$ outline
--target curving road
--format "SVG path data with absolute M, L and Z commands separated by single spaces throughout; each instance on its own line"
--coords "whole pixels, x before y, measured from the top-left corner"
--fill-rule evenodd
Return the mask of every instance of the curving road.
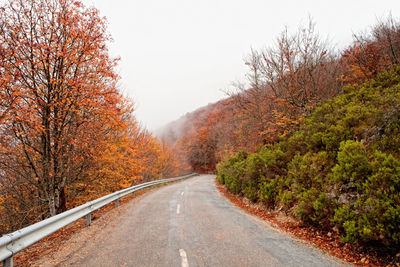
M 339 261 L 313 248 L 306 246 L 278 231 L 259 219 L 245 213 L 233 205 L 218 192 L 214 183 L 215 176 L 209 175 L 203 175 L 170 185 L 148 193 L 127 209 L 126 213 L 105 227 L 103 231 L 91 241 L 86 243 L 85 248 L 81 250 L 79 257 L 72 256 L 60 265 L 65 266 L 223 266 L 341 266 Z

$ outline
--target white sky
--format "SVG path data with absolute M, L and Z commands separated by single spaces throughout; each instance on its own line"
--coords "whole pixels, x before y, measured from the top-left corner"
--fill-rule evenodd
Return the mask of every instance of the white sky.
M 305 23 L 309 15 L 313 18 L 321 35 L 326 36 L 341 47 L 351 42 L 352 34 L 365 30 L 376 22 L 377 18 L 386 17 L 391 11 L 394 18 L 400 19 L 400 0 L 338 0 L 334 1 L 318 0 L 160 0 L 82 0 L 87 5 L 92 5 L 99 9 L 102 15 L 107 17 L 109 24 L 108 30 L 114 38 L 114 43 L 110 45 L 112 55 L 121 57 L 119 72 L 122 77 L 121 88 L 137 104 L 136 116 L 148 129 L 154 130 L 190 111 L 225 97 L 221 90 L 228 88 L 232 81 L 243 79 L 246 69 L 243 63 L 243 58 L 249 52 L 251 47 L 258 48 L 270 45 L 287 24 L 290 30 L 295 31 L 300 23 Z

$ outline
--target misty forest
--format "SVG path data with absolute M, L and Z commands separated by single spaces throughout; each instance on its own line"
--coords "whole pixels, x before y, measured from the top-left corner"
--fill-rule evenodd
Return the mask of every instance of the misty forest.
M 285 29 L 276 38 L 276 45 L 260 50 L 251 50 L 243 63 L 248 66 L 247 81 L 233 83 L 232 87 L 226 91 L 227 98 L 194 111 L 171 123 L 163 129 L 162 138 L 189 167 L 198 172 L 216 173 L 218 182 L 226 187 L 228 191 L 263 206 L 269 213 L 282 212 L 303 225 L 329 235 L 335 235 L 341 242 L 368 249 L 379 250 L 378 254 L 397 253 L 400 242 L 400 34 L 400 21 L 389 17 L 371 26 L 368 32 L 354 36 L 354 41 L 340 52 L 316 32 L 312 19 L 292 34 Z

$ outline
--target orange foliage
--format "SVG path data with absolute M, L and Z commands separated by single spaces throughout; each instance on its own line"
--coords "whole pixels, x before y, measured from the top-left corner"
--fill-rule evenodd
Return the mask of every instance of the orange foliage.
M 146 172 L 150 172 L 152 178 L 174 174 L 178 166 L 171 151 L 138 126 L 133 113 L 133 105 L 117 90 L 118 76 L 115 70 L 118 60 L 109 56 L 107 45 L 112 39 L 106 32 L 106 22 L 95 8 L 87 8 L 77 0 L 41 0 L 37 1 L 11 0 L 0 10 L 0 23 L 2 27 L 0 34 L 0 202 L 0 234 L 56 214 L 95 197 L 132 185 L 141 179 Z
M 386 66 L 390 65 L 381 52 L 381 47 L 375 42 L 369 42 L 362 45 L 361 44 L 355 45 L 346 50 L 343 54 L 342 63 L 345 67 L 345 73 L 342 77 L 343 81 L 350 84 L 354 83 L 358 83 L 366 79 L 369 79 L 375 77 L 377 73 L 378 73 L 386 68 Z
M 204 173 L 214 172 L 218 163 L 240 150 L 245 150 L 249 152 L 254 152 L 261 146 L 274 142 L 281 136 L 286 134 L 300 123 L 302 118 L 299 111 L 282 98 L 275 97 L 271 91 L 265 87 L 261 90 L 249 89 L 234 95 L 226 99 L 199 109 L 186 115 L 177 121 L 172 123 L 165 128 L 163 137 L 177 152 L 183 158 L 193 171 Z
M 361 34 L 355 36 L 355 41 L 348 49 L 344 51 L 341 60 L 344 71 L 342 78 L 345 83 L 350 84 L 361 82 L 366 79 L 374 78 L 378 73 L 384 70 L 388 70 L 395 64 L 400 64 L 400 23 L 389 16 L 386 20 L 380 22 L 372 28 L 370 34 Z

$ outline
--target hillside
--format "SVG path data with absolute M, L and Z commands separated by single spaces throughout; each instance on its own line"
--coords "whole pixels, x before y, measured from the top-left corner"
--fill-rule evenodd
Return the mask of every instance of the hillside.
M 244 63 L 249 67 L 247 87 L 239 83 L 226 99 L 188 114 L 170 127 L 180 130 L 168 141 L 196 172 L 216 172 L 220 183 L 225 185 L 230 192 L 253 202 L 271 212 L 280 211 L 301 224 L 323 232 L 339 235 L 343 242 L 352 244 L 356 247 L 374 251 L 375 255 L 399 255 L 400 235 L 400 33 L 400 23 L 390 17 L 385 21 L 369 28 L 369 32 L 355 36 L 354 42 L 345 50 L 337 53 L 331 50 L 314 31 L 314 24 L 310 23 L 308 28 L 300 28 L 298 32 L 292 35 L 284 31 L 276 40 L 276 46 L 251 51 Z
M 381 73 L 377 78 L 361 85 L 344 87 L 343 93 L 319 107 L 301 123 L 300 130 L 274 144 L 261 148 L 259 152 L 251 155 L 241 151 L 218 167 L 218 180 L 234 193 L 241 194 L 254 201 L 260 201 L 270 209 L 279 208 L 296 217 L 305 223 L 326 229 L 340 232 L 344 241 L 363 243 L 377 243 L 396 249 L 400 242 L 400 111 L 400 67 L 395 67 L 392 71 Z

